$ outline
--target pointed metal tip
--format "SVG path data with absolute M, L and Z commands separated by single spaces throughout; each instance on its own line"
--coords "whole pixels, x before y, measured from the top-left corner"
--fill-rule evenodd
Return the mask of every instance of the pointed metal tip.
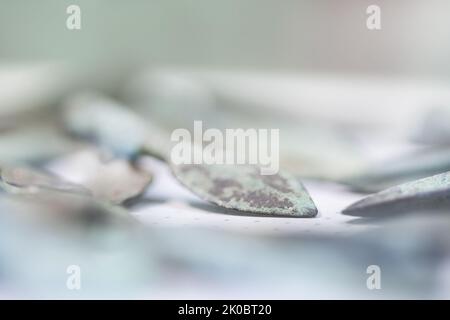
M 299 214 L 297 214 L 297 216 L 302 217 L 311 218 L 316 217 L 318 213 L 318 209 L 314 206 L 313 208 L 301 208 L 303 209 L 299 210 Z

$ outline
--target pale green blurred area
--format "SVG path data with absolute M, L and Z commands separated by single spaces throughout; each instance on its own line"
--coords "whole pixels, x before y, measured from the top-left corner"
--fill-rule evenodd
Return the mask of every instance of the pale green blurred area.
M 397 74 L 410 76 L 445 77 L 450 76 L 450 18 L 450 2 L 443 0 L 399 0 L 395 1 L 379 0 L 349 0 L 345 1 L 325 0 L 314 1 L 240 0 L 215 1 L 205 0 L 148 1 L 140 0 L 128 1 L 106 0 L 43 0 L 39 1 L 19 0 L 1 0 L 0 19 L 0 61 L 15 61 L 77 61 L 90 66 L 105 65 L 127 67 L 141 64 L 219 68 L 322 72 Z M 80 5 L 82 14 L 82 31 L 69 31 L 66 27 L 66 7 L 71 4 Z M 381 7 L 382 31 L 369 31 L 366 27 L 366 7 L 374 3 Z
M 360 156 L 368 154 L 378 161 L 409 150 L 413 134 L 448 128 L 446 117 L 450 104 L 450 2 L 446 0 L 308 0 L 195 0 L 123 1 L 111 0 L 0 0 L 0 159 L 8 164 L 44 162 L 75 151 L 80 145 L 66 144 L 67 127 L 59 136 L 50 130 L 37 130 L 29 124 L 65 126 L 59 118 L 71 97 L 86 91 L 103 94 L 129 107 L 149 123 L 164 124 L 158 119 L 173 120 L 176 126 L 190 126 L 193 119 L 205 119 L 220 128 L 222 115 L 227 114 L 233 127 L 256 125 L 259 118 L 289 130 L 274 116 L 299 122 L 300 131 L 291 131 L 285 149 L 299 152 L 293 160 L 309 160 L 321 174 L 358 168 Z M 207 222 L 210 215 L 227 221 L 234 218 L 198 208 L 172 206 L 155 202 L 146 214 L 160 224 L 137 234 L 134 230 L 92 229 L 92 237 L 69 239 L 71 247 L 59 242 L 53 233 L 44 232 L 28 239 L 13 219 L 0 223 L 3 260 L 0 264 L 0 275 L 25 292 L 31 288 L 30 296 L 46 294 L 75 297 L 64 287 L 67 264 L 80 263 L 89 273 L 87 294 L 125 297 L 145 283 L 152 291 L 138 296 L 163 297 L 224 297 L 226 293 L 234 297 L 266 297 L 273 292 L 282 297 L 379 297 L 366 290 L 366 266 L 373 263 L 371 253 L 386 265 L 387 290 L 382 292 L 383 297 L 448 297 L 448 233 L 442 231 L 450 222 L 446 216 L 429 227 L 420 219 L 412 221 L 417 231 L 401 220 L 400 228 L 384 233 L 336 241 L 336 234 L 306 242 L 301 231 L 282 239 L 236 235 L 232 232 L 198 231 L 206 222 L 192 222 L 192 229 L 184 224 L 188 210 L 197 210 Z M 334 218 L 354 195 L 317 182 L 311 194 Z M 66 28 L 67 8 L 71 3 L 81 6 L 82 30 L 72 32 Z M 366 9 L 371 3 L 381 6 L 381 31 L 371 31 L 366 28 Z M 184 201 L 168 183 L 154 186 L 154 194 L 169 194 L 166 198 Z M 179 229 L 169 229 L 155 212 L 171 213 Z M 435 106 L 444 108 L 434 118 L 445 120 L 436 124 L 422 121 Z M 30 266 L 39 258 L 46 262 L 38 277 Z M 428 158 L 432 170 L 447 170 L 449 165 L 446 160 L 436 169 L 434 158 Z M 411 162 L 396 167 L 410 173 Z M 243 283 L 241 279 L 244 270 L 253 283 Z M 428 166 L 426 160 L 419 159 L 418 171 Z M 106 258 L 92 261 L 93 254 L 105 254 Z M 344 226 L 348 230 L 359 226 L 357 221 Z M 365 139 L 349 139 L 349 132 Z M 17 242 L 17 246 L 9 246 L 10 238 Z M 251 224 L 256 231 L 261 221 Z M 122 130 L 120 137 L 134 130 Z M 119 278 L 119 282 L 108 282 L 112 278 Z M 189 281 L 174 282 L 172 278 Z M 167 171 L 166 179 L 173 179 Z

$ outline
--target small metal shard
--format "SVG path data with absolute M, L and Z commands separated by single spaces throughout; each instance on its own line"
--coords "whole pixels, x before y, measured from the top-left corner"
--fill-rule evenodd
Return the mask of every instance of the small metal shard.
M 124 201 L 135 198 L 143 193 L 152 180 L 152 175 L 148 172 L 135 167 L 126 161 L 121 159 L 102 159 L 101 155 L 96 151 L 86 150 L 57 160 L 50 164 L 50 170 L 67 181 L 81 185 L 91 191 L 94 197 L 117 204 L 123 203 Z
M 0 188 L 10 193 L 36 193 L 49 190 L 61 192 L 85 194 L 90 194 L 90 192 L 82 186 L 65 181 L 55 176 L 42 172 L 28 168 L 22 167 L 12 167 L 2 166 L 0 169 Z
M 68 131 L 79 137 L 87 139 L 110 151 L 115 155 L 127 158 L 132 158 L 142 151 L 162 158 L 166 157 L 169 139 L 169 135 L 162 132 L 158 127 L 148 120 L 143 120 L 138 114 L 116 102 L 105 97 L 92 94 L 80 94 L 68 100 L 64 115 L 64 122 Z
M 317 213 L 317 209 L 307 191 L 299 181 L 284 173 L 280 173 L 273 175 L 260 175 L 260 167 L 247 165 L 176 165 L 172 164 L 171 168 L 177 179 L 190 190 L 205 200 L 225 208 L 255 214 L 300 217 L 314 217 Z
M 60 224 L 64 225 L 70 228 L 77 226 L 87 227 L 88 226 L 100 226 L 115 225 L 122 226 L 135 223 L 133 217 L 123 208 L 99 201 L 88 195 L 76 193 L 72 193 L 56 192 L 52 190 L 47 190 L 36 193 L 6 194 L 0 194 L 0 202 L 1 214 L 6 215 L 12 214 L 27 221 L 31 220 L 40 223 L 53 225 Z
M 347 215 L 369 217 L 383 217 L 420 211 L 449 209 L 450 205 L 450 172 L 436 175 L 396 186 L 366 197 L 343 210 L 342 213 Z
M 84 94 L 75 96 L 68 101 L 64 116 L 65 123 L 69 131 L 81 137 L 90 139 L 111 151 L 115 154 L 122 156 L 129 156 L 136 153 L 143 143 L 145 135 L 145 128 L 136 115 L 130 113 L 124 108 L 111 101 L 95 95 Z

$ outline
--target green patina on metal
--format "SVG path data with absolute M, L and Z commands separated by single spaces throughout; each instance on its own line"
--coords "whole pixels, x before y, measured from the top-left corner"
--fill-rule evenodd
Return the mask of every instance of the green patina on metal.
M 369 196 L 351 205 L 342 211 L 345 214 L 359 216 L 375 216 L 392 215 L 392 214 L 413 212 L 422 209 L 440 209 L 450 207 L 450 172 L 444 173 L 399 185 Z
M 273 175 L 261 175 L 259 167 L 247 165 L 172 165 L 172 170 L 177 179 L 184 185 L 203 199 L 225 208 L 257 214 L 302 217 L 314 217 L 317 213 L 317 208 L 303 185 L 296 179 L 284 173 L 280 173 Z

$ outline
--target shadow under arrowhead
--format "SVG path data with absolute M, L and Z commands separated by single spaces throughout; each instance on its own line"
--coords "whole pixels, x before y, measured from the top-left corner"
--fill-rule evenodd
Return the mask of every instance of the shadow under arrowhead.
M 346 215 L 366 217 L 379 217 L 406 214 L 419 211 L 432 211 L 450 208 L 450 172 L 444 173 L 402 184 L 368 196 L 344 209 L 342 213 Z
M 308 193 L 302 184 L 295 179 L 283 173 L 272 175 L 260 175 L 260 167 L 245 165 L 176 165 L 172 164 L 171 169 L 178 181 L 203 199 L 225 208 L 256 214 L 297 217 L 314 217 L 317 213 L 317 209 Z

